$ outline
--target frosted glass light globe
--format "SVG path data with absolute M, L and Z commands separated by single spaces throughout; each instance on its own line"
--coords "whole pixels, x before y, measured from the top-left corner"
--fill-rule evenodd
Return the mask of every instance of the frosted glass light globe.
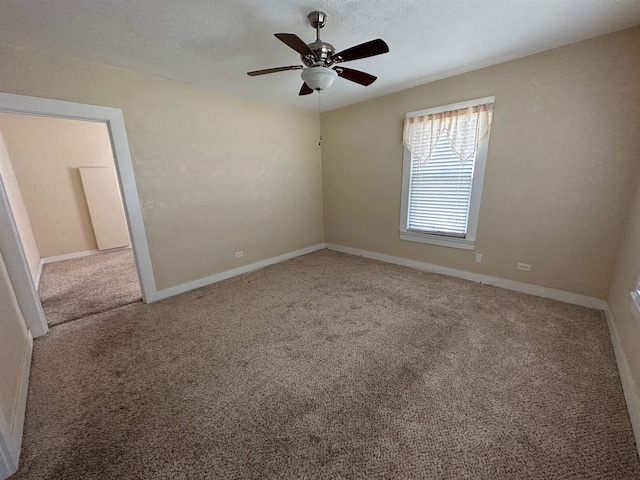
M 313 90 L 323 90 L 330 87 L 338 75 L 336 71 L 330 68 L 321 66 L 313 66 L 302 71 L 301 76 L 303 81 Z

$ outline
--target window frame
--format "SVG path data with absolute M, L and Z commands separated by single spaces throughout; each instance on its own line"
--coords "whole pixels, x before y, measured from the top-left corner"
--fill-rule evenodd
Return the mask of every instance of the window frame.
M 467 223 L 467 230 L 464 237 L 422 232 L 408 229 L 408 211 L 412 155 L 406 146 L 403 146 L 403 162 L 401 208 L 400 223 L 400 239 L 403 240 L 424 243 L 469 250 L 474 250 L 477 232 L 479 215 L 489 142 L 490 133 L 478 146 L 474 161 L 471 195 Z M 420 110 L 406 113 L 405 119 L 472 107 L 488 103 L 494 103 L 496 96 L 491 96 L 477 99 Z
M 640 277 L 636 284 L 636 289 L 630 293 L 631 299 L 630 310 L 635 321 L 637 326 L 640 327 Z

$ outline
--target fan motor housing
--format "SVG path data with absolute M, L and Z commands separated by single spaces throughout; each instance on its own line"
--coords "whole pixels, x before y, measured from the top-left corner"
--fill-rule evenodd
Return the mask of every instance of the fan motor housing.
M 331 66 L 334 62 L 331 57 L 337 52 L 331 44 L 319 40 L 313 42 L 308 44 L 308 46 L 315 54 L 317 58 L 303 55 L 301 57 L 302 62 L 308 67 L 319 65 L 326 66 Z

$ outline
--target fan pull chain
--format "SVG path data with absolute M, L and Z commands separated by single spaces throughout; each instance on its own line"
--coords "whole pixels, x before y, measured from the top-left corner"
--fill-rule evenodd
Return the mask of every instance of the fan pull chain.
M 320 120 L 321 111 L 322 99 L 322 90 L 318 90 L 318 114 Z M 321 147 L 322 145 L 323 138 L 321 134 L 320 136 L 318 145 Z

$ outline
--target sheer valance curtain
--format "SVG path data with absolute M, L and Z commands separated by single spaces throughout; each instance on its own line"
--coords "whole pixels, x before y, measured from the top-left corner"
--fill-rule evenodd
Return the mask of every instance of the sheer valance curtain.
M 404 119 L 403 144 L 410 151 L 413 158 L 421 162 L 427 162 L 439 141 L 444 136 L 451 145 L 452 150 L 459 159 L 463 163 L 473 158 L 479 143 L 489 135 L 493 117 L 494 103 L 487 103 L 471 107 Z

